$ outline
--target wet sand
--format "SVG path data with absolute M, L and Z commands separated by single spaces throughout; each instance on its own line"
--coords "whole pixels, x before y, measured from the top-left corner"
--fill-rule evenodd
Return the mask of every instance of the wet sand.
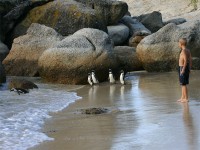
M 48 136 L 54 138 L 54 141 L 47 141 L 31 149 L 32 150 L 84 150 L 88 149 L 95 150 L 159 150 L 198 150 L 200 147 L 200 116 L 200 96 L 199 92 L 200 82 L 199 78 L 200 74 L 200 71 L 193 71 L 191 75 L 191 79 L 189 88 L 190 92 L 190 100 L 189 104 L 181 104 L 175 101 L 180 98 L 180 88 L 177 77 L 177 73 L 161 73 L 157 74 L 141 72 L 137 73 L 131 73 L 127 79 L 128 83 L 124 87 L 119 84 L 111 85 L 104 83 L 94 87 L 86 86 L 76 91 L 82 98 L 61 112 L 53 114 L 51 119 L 47 120 L 43 130 Z M 92 107 L 104 107 L 112 110 L 108 113 L 99 115 L 88 115 L 80 114 L 78 110 Z

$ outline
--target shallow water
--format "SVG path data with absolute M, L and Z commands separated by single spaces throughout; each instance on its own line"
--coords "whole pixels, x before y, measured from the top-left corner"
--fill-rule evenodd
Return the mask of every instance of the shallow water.
M 6 83 L 1 89 L 0 92 L 0 150 L 24 150 L 34 146 L 44 141 L 54 140 L 53 139 L 44 134 L 41 130 L 44 124 L 45 120 L 51 117 L 49 113 L 53 112 L 57 112 L 67 107 L 71 103 L 76 101 L 74 100 L 81 99 L 75 93 L 66 91 L 73 88 L 72 87 L 68 88 L 67 87 L 63 88 L 61 85 L 57 85 L 45 84 L 38 82 L 40 80 L 36 78 L 32 78 L 39 88 L 38 90 L 31 90 L 30 93 L 18 95 L 17 93 L 8 91 Z
M 123 124 L 122 122 L 126 122 L 128 124 L 129 130 L 123 129 L 116 132 L 111 149 L 117 149 L 160 150 L 178 150 L 176 149 L 185 150 L 199 150 L 200 146 L 200 122 L 198 114 L 200 114 L 200 99 L 199 88 L 200 82 L 199 78 L 200 72 L 197 71 L 192 73 L 191 78 L 191 83 L 189 87 L 190 95 L 190 104 L 180 104 L 175 101 L 180 98 L 180 87 L 178 84 L 177 73 L 150 74 L 146 74 L 140 75 L 132 79 L 132 84 L 134 85 L 127 94 L 125 103 L 129 108 L 134 110 L 134 112 L 128 115 L 128 119 L 133 121 L 126 121 L 127 117 L 124 120 L 123 114 L 118 116 L 116 120 L 117 124 L 122 128 Z M 127 99 L 132 99 L 130 98 L 134 99 L 127 102 Z
M 200 71 L 192 71 L 189 89 L 190 100 L 189 104 L 181 104 L 175 101 L 180 98 L 180 87 L 178 83 L 177 74 L 176 72 L 170 73 L 132 73 L 125 79 L 129 82 L 124 87 L 118 84 L 114 85 L 111 85 L 104 83 L 99 86 L 92 87 L 88 86 L 78 91 L 78 93 L 83 99 L 71 105 L 63 111 L 54 115 L 52 119 L 46 122 L 44 131 L 55 130 L 55 133 L 50 133 L 49 136 L 54 138 L 54 141 L 42 143 L 42 144 L 35 148 L 35 150 L 52 150 L 56 149 L 63 150 L 67 149 L 74 150 L 90 149 L 95 150 L 121 150 L 170 150 L 199 150 L 200 146 L 200 116 L 200 96 L 199 92 L 200 80 L 199 81 Z M 111 109 L 111 113 L 100 115 L 93 115 L 89 116 L 75 113 L 78 109 L 87 108 L 89 107 L 105 107 Z

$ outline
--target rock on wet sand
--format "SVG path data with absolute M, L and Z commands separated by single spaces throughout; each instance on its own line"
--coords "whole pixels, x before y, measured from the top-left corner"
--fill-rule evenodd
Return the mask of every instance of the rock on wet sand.
M 108 112 L 109 110 L 105 108 L 90 108 L 86 109 L 81 109 L 81 113 L 84 114 L 103 114 Z

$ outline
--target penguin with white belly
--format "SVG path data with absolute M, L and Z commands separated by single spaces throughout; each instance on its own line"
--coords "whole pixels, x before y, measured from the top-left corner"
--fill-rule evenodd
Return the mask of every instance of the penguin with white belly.
M 123 85 L 125 85 L 125 79 L 124 81 L 125 75 L 123 70 L 121 70 L 120 79 L 120 83 Z
M 88 73 L 88 82 L 92 87 L 93 85 L 92 77 L 91 73 Z
M 111 69 L 109 69 L 109 81 L 112 85 L 113 84 L 115 83 L 115 79 Z
M 18 93 L 18 95 L 22 94 L 26 94 L 30 92 L 29 91 L 25 89 L 19 88 L 13 88 L 9 90 L 11 91 L 10 92 L 14 91 L 14 92 Z
M 91 74 L 92 80 L 94 84 L 98 84 L 99 82 L 95 74 L 95 71 L 93 69 Z

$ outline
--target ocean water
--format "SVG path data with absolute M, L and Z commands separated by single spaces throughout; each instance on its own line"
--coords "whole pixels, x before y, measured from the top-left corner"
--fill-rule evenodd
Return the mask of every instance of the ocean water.
M 83 90 L 77 91 L 84 99 L 76 102 L 76 104 L 71 106 L 64 114 L 56 115 L 52 118 L 52 123 L 47 124 L 46 128 L 56 127 L 59 131 L 50 135 L 55 138 L 55 140 L 47 143 L 43 143 L 33 150 L 80 150 L 84 149 L 93 150 L 200 150 L 200 94 L 199 90 L 200 84 L 200 71 L 192 71 L 190 75 L 190 84 L 188 85 L 190 102 L 187 104 L 178 103 L 177 101 L 181 95 L 181 88 L 179 84 L 178 76 L 177 72 L 159 73 L 134 72 L 129 74 L 126 79 L 126 85 L 122 86 L 119 84 L 102 84 L 93 87 L 87 86 Z M 102 107 L 107 108 L 112 111 L 106 114 L 86 116 L 78 114 L 71 116 L 71 113 L 82 108 L 87 108 L 90 107 Z M 57 121 L 65 123 L 57 124 Z M 62 115 L 66 115 L 65 119 Z
M 73 92 L 67 92 L 66 88 L 64 89 L 60 88 L 59 85 L 50 85 L 46 84 L 38 83 L 39 90 L 31 90 L 30 93 L 18 95 L 17 93 L 8 91 L 6 85 L 0 88 L 0 150 L 25 150 L 38 144 L 45 141 L 54 140 L 46 135 L 41 130 L 43 126 L 46 119 L 51 118 L 50 113 L 60 111 L 67 107 L 71 103 L 75 102 L 76 100 L 81 99 Z

